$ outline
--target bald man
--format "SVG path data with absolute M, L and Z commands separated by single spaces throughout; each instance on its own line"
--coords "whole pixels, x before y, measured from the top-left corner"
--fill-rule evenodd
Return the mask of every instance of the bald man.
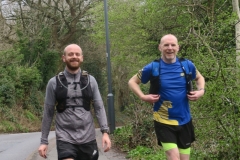
M 109 128 L 108 126 L 105 109 L 103 103 L 100 93 L 98 89 L 98 85 L 94 77 L 90 75 L 85 71 L 83 71 L 80 67 L 83 61 L 83 55 L 82 50 L 78 44 L 69 44 L 64 50 L 62 57 L 63 62 L 66 64 L 65 70 L 50 79 L 47 85 L 44 106 L 44 111 L 42 123 L 42 129 L 41 144 L 38 151 L 40 156 L 47 159 L 48 137 L 54 114 L 56 109 L 56 117 L 55 121 L 56 133 L 56 139 L 58 158 L 60 160 L 98 160 L 98 151 L 96 139 L 94 121 L 90 111 L 91 103 L 93 107 L 100 127 L 103 134 L 102 139 L 102 145 L 106 153 L 111 147 L 111 142 L 108 133 Z
M 163 146 L 168 160 L 190 160 L 190 151 L 191 143 L 195 140 L 194 129 L 192 122 L 192 119 L 190 111 L 189 101 L 195 101 L 204 95 L 205 79 L 196 68 L 194 64 L 190 60 L 177 58 L 179 47 L 177 37 L 171 34 L 167 34 L 161 38 L 160 43 L 158 48 L 161 53 L 161 58 L 152 62 L 147 65 L 129 80 L 128 84 L 131 90 L 142 100 L 153 104 L 153 115 L 155 131 L 159 145 Z M 150 81 L 150 93 L 146 94 L 142 92 L 139 86 L 140 83 L 145 84 Z M 192 80 L 195 80 L 197 85 L 197 90 L 194 91 L 189 89 Z

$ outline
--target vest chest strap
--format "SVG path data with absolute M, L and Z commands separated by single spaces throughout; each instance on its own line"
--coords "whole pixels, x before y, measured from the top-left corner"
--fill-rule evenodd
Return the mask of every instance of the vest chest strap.
M 66 108 L 72 108 L 74 111 L 76 107 L 85 107 L 82 105 L 78 105 L 76 106 L 66 106 Z

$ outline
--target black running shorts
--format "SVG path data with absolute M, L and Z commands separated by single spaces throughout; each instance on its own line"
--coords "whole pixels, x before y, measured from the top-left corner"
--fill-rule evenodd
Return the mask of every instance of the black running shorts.
M 57 140 L 57 144 L 58 160 L 60 160 L 68 158 L 72 158 L 75 160 L 97 160 L 99 155 L 98 152 L 97 144 L 96 140 L 91 141 L 87 143 L 78 145 L 69 143 L 67 142 Z
M 192 123 L 192 120 L 186 124 L 181 126 L 169 125 L 160 123 L 156 121 L 154 121 L 154 125 L 158 143 L 161 147 L 161 142 L 166 143 L 173 143 L 177 144 L 178 148 L 185 149 L 189 148 L 190 147 L 192 142 L 195 141 L 194 127 Z

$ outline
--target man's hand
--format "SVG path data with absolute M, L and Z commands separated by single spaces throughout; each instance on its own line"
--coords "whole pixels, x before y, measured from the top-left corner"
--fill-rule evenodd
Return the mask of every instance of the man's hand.
M 205 91 L 204 90 L 201 90 L 197 91 L 191 91 L 190 94 L 187 94 L 188 99 L 191 101 L 195 101 L 199 99 L 199 98 L 203 96 Z
M 157 102 L 159 100 L 160 96 L 160 95 L 153 94 L 149 94 L 147 95 L 143 95 L 141 98 L 142 100 L 148 102 L 152 104 L 153 103 Z
M 110 150 L 111 146 L 111 142 L 108 134 L 107 133 L 103 133 L 102 140 L 102 147 L 104 148 L 104 152 L 106 152 Z
M 41 144 L 38 150 L 40 156 L 46 159 L 47 157 L 47 155 L 48 145 L 44 144 Z

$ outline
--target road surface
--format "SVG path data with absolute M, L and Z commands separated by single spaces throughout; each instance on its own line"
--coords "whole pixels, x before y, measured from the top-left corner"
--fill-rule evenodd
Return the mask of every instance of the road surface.
M 30 133 L 12 134 L 0 134 L 0 160 L 26 160 L 31 154 L 37 150 L 40 144 L 40 142 L 41 132 L 34 132 Z M 55 137 L 55 132 L 51 131 L 49 135 L 49 139 L 51 139 Z

